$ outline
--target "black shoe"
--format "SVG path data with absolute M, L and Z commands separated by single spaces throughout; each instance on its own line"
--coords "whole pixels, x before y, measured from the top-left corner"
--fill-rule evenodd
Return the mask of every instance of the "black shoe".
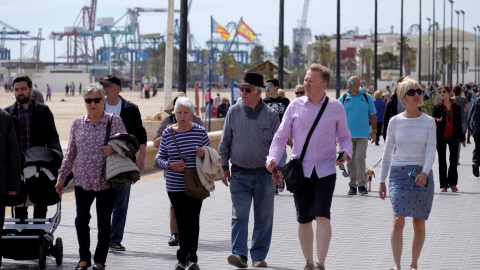
M 232 255 L 229 255 L 227 260 L 229 264 L 234 266 L 238 268 L 246 268 L 248 267 L 247 260 L 246 256 L 242 255 L 230 254 Z
M 91 265 L 91 263 L 87 261 L 87 265 L 86 266 L 82 266 L 78 265 L 81 263 L 79 261 L 76 268 L 74 269 L 76 270 L 88 270 L 88 269 Z
M 377 142 L 376 140 L 375 145 L 377 145 L 378 147 L 379 143 L 378 140 Z
M 109 246 L 109 250 L 112 251 L 124 251 L 127 249 L 122 245 L 120 244 L 122 243 L 116 242 L 111 242 Z
M 185 270 L 186 268 L 185 264 L 180 262 L 178 262 L 175 267 L 174 270 Z
M 357 195 L 357 189 L 354 187 L 350 187 L 350 190 L 348 191 L 348 195 Z
M 171 246 L 178 246 L 179 244 L 178 238 L 178 234 L 177 233 L 173 233 L 170 238 L 168 242 L 168 245 Z
M 200 270 L 200 269 L 199 265 L 195 262 L 190 262 L 187 269 L 190 270 Z
M 363 186 L 361 186 L 358 188 L 358 192 L 362 195 L 367 195 L 368 193 L 367 189 Z
M 275 191 L 275 195 L 279 195 L 279 194 L 278 185 Z
M 93 270 L 105 270 L 105 266 L 97 267 L 94 266 L 92 269 Z
M 479 170 L 479 166 L 475 163 L 473 163 L 472 166 L 473 171 L 473 175 L 476 177 L 479 177 L 480 173 Z

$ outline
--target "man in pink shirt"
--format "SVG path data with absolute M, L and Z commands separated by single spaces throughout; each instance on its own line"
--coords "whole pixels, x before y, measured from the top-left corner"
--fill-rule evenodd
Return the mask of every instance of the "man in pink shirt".
M 306 184 L 294 193 L 294 197 L 297 215 L 299 237 L 306 264 L 305 269 L 310 270 L 325 269 L 325 261 L 331 237 L 330 210 L 336 179 L 336 171 L 335 164 L 341 165 L 352 156 L 352 150 L 351 135 L 347 124 L 346 113 L 341 103 L 331 97 L 310 139 L 303 161 L 303 171 Z M 266 167 L 269 171 L 273 172 L 285 149 L 285 145 L 292 131 L 293 141 L 292 159 L 299 158 L 308 134 L 327 96 L 326 91 L 330 77 L 330 71 L 325 67 L 318 64 L 312 64 L 307 71 L 304 81 L 306 96 L 300 97 L 292 101 L 284 114 L 282 122 L 275 135 L 267 157 Z M 314 266 L 313 251 L 313 242 L 314 236 L 312 226 L 313 219 L 317 222 L 316 234 L 318 264 Z M 336 161 L 337 148 L 336 141 L 340 144 L 338 153 L 343 153 L 342 158 Z

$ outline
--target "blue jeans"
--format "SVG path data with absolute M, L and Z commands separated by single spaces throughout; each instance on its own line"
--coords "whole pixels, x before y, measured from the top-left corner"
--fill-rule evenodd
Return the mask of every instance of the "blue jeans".
M 232 171 L 232 176 L 230 189 L 232 202 L 232 253 L 238 255 L 243 255 L 248 257 L 248 249 L 247 244 L 249 216 L 252 200 L 254 205 L 254 227 L 250 252 L 252 260 L 264 260 L 268 253 L 271 241 L 273 221 L 275 187 L 272 183 L 271 174 L 266 173 L 262 174 L 248 174 Z
M 131 185 L 126 185 L 125 189 L 118 189 L 114 205 L 112 216 L 111 231 L 110 242 L 121 243 L 123 239 L 124 231 L 126 223 L 127 214 L 130 194 Z

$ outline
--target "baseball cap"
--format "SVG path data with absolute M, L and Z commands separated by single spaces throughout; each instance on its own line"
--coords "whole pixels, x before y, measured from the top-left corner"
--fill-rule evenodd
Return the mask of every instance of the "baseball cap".
M 120 78 L 119 80 L 116 76 L 112 75 L 107 75 L 107 76 L 103 78 L 104 79 L 100 81 L 100 84 L 105 84 L 109 85 L 107 84 L 111 84 L 113 83 L 118 85 L 121 86 Z

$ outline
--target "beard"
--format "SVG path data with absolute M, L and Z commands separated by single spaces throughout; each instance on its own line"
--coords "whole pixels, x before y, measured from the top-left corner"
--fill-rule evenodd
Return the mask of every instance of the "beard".
M 23 96 L 23 99 L 19 99 L 20 95 L 19 97 L 16 97 L 16 100 L 21 104 L 25 104 L 29 102 L 30 100 L 30 96 L 26 97 L 22 95 L 20 96 Z

